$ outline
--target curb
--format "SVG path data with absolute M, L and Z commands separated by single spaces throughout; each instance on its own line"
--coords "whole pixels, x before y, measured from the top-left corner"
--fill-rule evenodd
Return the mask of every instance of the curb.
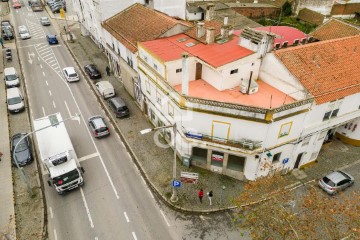
M 63 38 L 65 37 L 60 33 L 61 38 L 75 61 L 78 67 L 85 77 L 86 81 L 90 87 L 90 88 L 94 93 L 98 101 L 103 108 L 108 118 L 112 124 L 114 128 L 120 137 L 138 170 L 140 172 L 147 184 L 152 190 L 152 192 L 156 194 L 165 204 L 173 209 L 183 212 L 201 214 L 208 213 L 206 214 L 226 211 L 237 208 L 237 206 L 233 206 L 229 207 L 210 210 L 190 210 L 173 204 L 162 194 L 160 192 L 156 187 L 149 179 L 148 175 L 144 170 L 141 163 L 138 159 L 133 150 L 129 144 L 126 140 L 125 136 L 121 130 L 116 123 L 116 120 L 108 109 L 104 102 L 102 98 L 98 95 L 94 86 L 87 76 L 71 48 L 68 42 Z

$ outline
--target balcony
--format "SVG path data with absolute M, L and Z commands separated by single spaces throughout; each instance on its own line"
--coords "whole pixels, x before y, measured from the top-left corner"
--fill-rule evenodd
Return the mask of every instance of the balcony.
M 238 141 L 219 138 L 204 134 L 191 132 L 184 129 L 183 128 L 183 132 L 186 137 L 203 141 L 211 143 L 214 143 L 241 149 L 248 150 L 254 150 L 261 149 L 262 147 L 262 141 L 257 141 L 244 138 L 242 138 Z

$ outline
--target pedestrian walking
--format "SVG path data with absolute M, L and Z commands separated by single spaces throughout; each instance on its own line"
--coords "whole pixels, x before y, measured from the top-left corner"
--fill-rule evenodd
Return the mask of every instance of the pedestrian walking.
M 107 76 L 110 76 L 110 69 L 108 65 L 106 68 Z
M 5 49 L 3 42 L 3 40 L 0 36 L 0 43 L 3 49 L 4 47 Z
M 1 161 L 3 154 L 4 153 L 0 152 L 0 161 Z
M 210 205 L 211 207 L 212 203 L 213 191 L 212 190 L 207 193 Z
M 204 194 L 203 189 L 200 189 L 198 193 L 198 198 L 199 196 L 200 203 L 202 203 L 202 199 Z

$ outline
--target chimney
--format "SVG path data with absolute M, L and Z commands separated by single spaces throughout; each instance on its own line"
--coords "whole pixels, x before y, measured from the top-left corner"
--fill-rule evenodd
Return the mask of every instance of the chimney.
M 214 43 L 215 37 L 215 28 L 211 27 L 210 27 L 206 29 L 206 42 L 207 44 L 211 44 Z
M 205 18 L 206 21 L 208 21 L 212 20 L 214 12 L 215 5 L 211 3 L 208 3 L 206 7 Z
M 221 28 L 221 39 L 224 40 L 228 40 L 231 27 L 232 26 L 228 25 L 228 17 L 225 17 L 224 19 L 224 23 Z
M 203 37 L 205 34 L 204 22 L 198 22 L 197 24 L 196 33 L 196 37 L 199 38 Z
M 187 61 L 188 57 L 188 53 L 186 52 L 185 51 L 182 55 L 182 95 L 188 95 L 189 91 L 189 82 L 188 67 L 188 63 Z

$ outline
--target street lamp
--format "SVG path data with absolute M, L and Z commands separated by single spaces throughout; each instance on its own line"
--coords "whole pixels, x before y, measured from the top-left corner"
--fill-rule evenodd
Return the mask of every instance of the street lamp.
M 19 144 L 27 137 L 31 134 L 32 134 L 45 129 L 51 127 L 58 125 L 61 123 L 71 119 L 76 118 L 80 116 L 80 114 L 76 114 L 78 115 L 72 116 L 70 117 L 61 121 L 57 121 L 57 119 L 53 121 L 51 121 L 51 125 L 38 129 L 28 133 L 21 138 L 16 144 L 14 148 L 12 157 L 14 162 L 15 162 L 17 168 L 19 169 L 21 177 L 27 186 L 28 191 L 31 197 L 35 196 L 34 195 L 32 189 L 31 184 L 24 172 L 23 167 L 20 167 L 15 157 L 16 150 Z M 54 116 L 56 116 L 55 114 Z
M 174 140 L 174 150 L 173 169 L 173 181 L 177 180 L 176 179 L 176 134 L 177 132 L 176 127 L 176 123 L 172 124 L 174 125 L 168 125 L 160 127 L 145 129 L 141 130 L 140 133 L 142 134 L 146 134 L 151 132 L 154 131 L 167 128 L 173 128 Z M 178 200 L 177 192 L 175 187 L 173 184 L 172 189 L 172 195 L 170 199 L 171 202 L 177 202 Z
M 227 188 L 223 185 L 221 189 L 221 196 L 220 201 L 220 205 L 222 205 L 223 195 L 223 191 Z

